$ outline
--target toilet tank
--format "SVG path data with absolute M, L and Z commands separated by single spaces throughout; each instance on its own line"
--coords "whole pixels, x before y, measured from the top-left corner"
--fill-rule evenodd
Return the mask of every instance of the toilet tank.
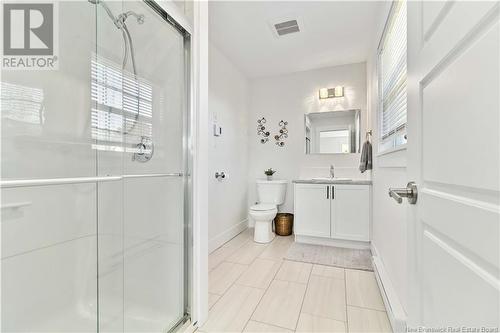
M 259 179 L 257 182 L 257 191 L 259 203 L 267 203 L 272 204 L 279 205 L 284 204 L 287 185 L 288 182 L 285 180 L 263 180 Z

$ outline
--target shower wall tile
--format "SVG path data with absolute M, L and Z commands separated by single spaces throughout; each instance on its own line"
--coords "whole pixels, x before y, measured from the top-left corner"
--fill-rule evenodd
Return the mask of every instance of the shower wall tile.
M 69 184 L 65 185 L 1 189 L 2 199 L 1 223 L 2 233 L 2 258 L 13 256 L 26 252 L 87 236 L 96 234 L 96 184 Z
M 2 279 L 1 283 L 2 291 L 2 332 L 96 332 L 97 302 L 97 265 L 96 240 L 95 236 L 87 236 L 73 241 L 57 244 L 9 258 L 2 259 Z
M 98 187 L 98 239 L 99 251 L 98 255 L 99 281 L 99 328 L 100 332 L 123 332 L 123 276 L 124 272 L 123 233 L 123 181 L 100 183 Z
M 91 51 L 95 49 L 95 9 L 86 2 L 60 1 L 59 6 L 59 66 L 59 70 L 35 71 L 2 71 L 2 131 L 2 178 L 8 179 L 50 178 L 88 176 L 95 175 L 96 153 L 92 148 L 90 74 Z
M 125 332 L 159 332 L 172 325 L 184 315 L 183 303 L 184 291 L 183 274 L 183 246 L 178 244 L 172 244 L 152 240 L 144 242 L 125 254 L 124 289 Z

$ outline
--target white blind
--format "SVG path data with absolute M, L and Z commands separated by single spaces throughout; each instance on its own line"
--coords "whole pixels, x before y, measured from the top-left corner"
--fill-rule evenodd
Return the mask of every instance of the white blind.
M 407 96 L 406 92 L 407 84 L 407 10 L 406 1 L 394 1 L 391 11 L 381 43 L 379 51 L 379 91 L 381 99 L 380 131 L 381 137 L 384 140 L 406 127 L 407 117 Z
M 128 136 L 126 141 L 134 143 L 141 142 L 141 136 L 152 137 L 153 89 L 152 84 L 145 80 L 125 71 L 118 65 L 104 58 L 94 54 L 91 64 L 91 91 L 93 103 L 92 116 L 92 135 L 96 142 L 95 148 L 101 150 L 110 150 L 123 151 L 124 134 Z
M 19 85 L 6 82 L 1 82 L 1 102 L 2 120 L 9 120 L 32 124 L 39 125 L 44 124 L 44 94 L 43 89 Z

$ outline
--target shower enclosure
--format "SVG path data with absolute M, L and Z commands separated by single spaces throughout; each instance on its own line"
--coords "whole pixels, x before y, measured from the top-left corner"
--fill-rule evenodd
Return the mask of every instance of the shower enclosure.
M 90 1 L 57 1 L 56 19 L 58 23 L 59 70 L 3 70 L 1 81 L 1 178 L 1 328 L 2 332 L 166 332 L 172 330 L 189 316 L 190 207 L 189 102 L 189 34 L 153 1 L 115 1 L 94 0 Z

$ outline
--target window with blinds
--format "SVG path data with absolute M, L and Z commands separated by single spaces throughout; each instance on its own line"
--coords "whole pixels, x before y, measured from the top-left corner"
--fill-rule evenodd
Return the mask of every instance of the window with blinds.
M 379 110 L 380 130 L 380 150 L 385 150 L 397 147 L 406 143 L 407 101 L 407 12 L 406 1 L 394 1 L 390 13 L 379 47 L 378 60 L 378 81 L 380 104 Z
M 94 149 L 120 151 L 134 151 L 135 148 L 124 146 L 124 139 L 125 134 L 127 142 L 134 144 L 140 143 L 142 137 L 152 138 L 153 92 L 152 84 L 141 78 L 137 78 L 133 74 L 123 70 L 120 65 L 94 54 L 91 64 L 91 92 L 93 104 L 92 111 L 92 136 L 95 141 Z

